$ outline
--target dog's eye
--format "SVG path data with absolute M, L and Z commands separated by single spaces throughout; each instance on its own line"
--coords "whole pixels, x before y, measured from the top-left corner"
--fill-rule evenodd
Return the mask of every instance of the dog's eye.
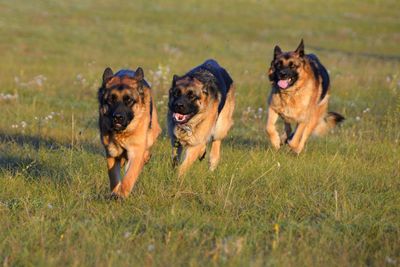
M 292 62 L 290 61 L 288 65 L 290 67 L 288 68 L 295 69 L 296 67 L 296 65 Z
M 172 94 L 173 94 L 174 97 L 179 97 L 181 94 L 180 90 L 173 90 Z
M 110 94 L 107 100 L 109 101 L 107 102 L 114 103 L 117 101 L 117 96 L 115 94 L 111 94 L 111 96 Z
M 125 104 L 130 105 L 134 103 L 136 101 L 134 99 L 126 95 L 123 99 Z

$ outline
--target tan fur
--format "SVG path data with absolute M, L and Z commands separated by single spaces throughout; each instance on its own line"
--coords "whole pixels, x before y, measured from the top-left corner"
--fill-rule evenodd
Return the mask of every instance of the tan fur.
M 173 147 L 173 160 L 174 164 L 178 164 L 184 148 L 187 148 L 181 165 L 179 166 L 178 175 L 182 177 L 195 160 L 204 156 L 207 144 L 210 140 L 212 142 L 209 161 L 209 166 L 210 170 L 214 170 L 217 166 L 220 158 L 220 146 L 221 142 L 226 136 L 233 123 L 233 113 L 235 105 L 235 89 L 233 84 L 227 95 L 226 101 L 224 106 L 219 115 L 218 110 L 219 101 L 203 94 L 201 98 L 198 102 L 199 112 L 194 116 L 183 126 L 174 124 L 171 111 L 169 111 L 167 117 L 169 133 L 171 139 L 171 143 Z M 193 82 L 187 79 L 178 81 L 177 84 L 190 88 L 201 91 L 203 84 L 194 78 Z M 176 146 L 177 141 L 181 144 Z
M 299 76 L 298 80 L 289 88 L 281 90 L 272 83 L 272 90 L 269 99 L 268 115 L 266 129 L 273 147 L 277 150 L 287 140 L 281 140 L 275 125 L 276 121 L 280 117 L 285 121 L 285 133 L 282 138 L 289 138 L 292 123 L 296 124 L 295 132 L 288 144 L 295 153 L 300 153 L 303 149 L 307 140 L 312 133 L 318 134 L 322 134 L 335 125 L 336 121 L 328 116 L 327 112 L 328 106 L 329 93 L 327 93 L 321 101 L 320 97 L 322 93 L 322 78 L 316 79 L 311 68 L 310 63 L 307 58 L 301 58 L 296 52 L 289 52 L 290 58 L 283 59 L 283 64 L 287 64 L 291 61 L 299 66 L 297 69 Z M 271 67 L 269 73 L 271 76 Z
M 119 197 L 127 197 L 135 184 L 144 164 L 150 159 L 150 149 L 156 140 L 161 131 L 158 121 L 157 112 L 153 101 L 152 117 L 152 125 L 149 129 L 150 117 L 150 100 L 152 96 L 151 89 L 144 86 L 144 101 L 141 100 L 136 89 L 137 85 L 135 81 L 131 79 L 121 79 L 118 77 L 113 77 L 105 86 L 110 89 L 112 86 L 124 83 L 129 85 L 138 102 L 133 106 L 134 118 L 129 124 L 125 130 L 121 132 L 106 132 L 100 131 L 102 142 L 106 149 L 107 153 L 107 164 L 110 181 L 110 186 L 113 194 Z M 121 169 L 126 163 L 126 172 L 121 181 L 120 174 Z M 115 94 L 122 93 L 115 89 Z M 100 123 L 102 119 L 101 110 L 100 110 Z

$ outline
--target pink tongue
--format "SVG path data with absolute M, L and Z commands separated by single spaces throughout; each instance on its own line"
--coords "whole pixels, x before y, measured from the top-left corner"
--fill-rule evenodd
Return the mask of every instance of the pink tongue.
M 175 112 L 174 116 L 177 121 L 184 121 L 186 119 L 187 115 L 176 113 Z
M 283 89 L 286 89 L 288 87 L 289 83 L 287 80 L 279 80 L 278 82 L 278 86 Z

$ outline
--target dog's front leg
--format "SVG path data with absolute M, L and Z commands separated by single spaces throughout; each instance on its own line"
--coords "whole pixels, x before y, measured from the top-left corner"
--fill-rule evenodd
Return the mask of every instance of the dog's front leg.
M 133 186 L 134 186 L 141 171 L 144 165 L 144 156 L 145 150 L 144 148 L 140 148 L 133 151 L 128 151 L 127 154 L 128 158 L 127 167 L 126 165 L 127 170 L 125 176 L 124 176 L 120 185 L 120 189 L 116 194 L 121 197 L 127 197 L 132 190 Z
M 120 172 L 121 164 L 119 159 L 114 157 L 107 157 L 107 164 L 108 172 L 110 183 L 110 187 L 111 191 L 118 190 L 120 181 Z
M 275 124 L 279 117 L 278 113 L 276 113 L 270 106 L 268 109 L 268 116 L 267 121 L 266 130 L 269 136 L 272 145 L 277 151 L 280 147 L 280 139 L 279 134 L 276 128 L 276 126 Z
M 317 115 L 313 115 L 310 120 L 305 126 L 303 132 L 299 141 L 297 147 L 292 148 L 295 153 L 299 154 L 303 149 L 307 140 L 315 128 L 318 122 L 319 118 Z
M 206 144 L 198 144 L 200 145 L 192 146 L 188 147 L 186 151 L 184 160 L 183 161 L 179 168 L 178 172 L 178 176 L 180 177 L 184 174 L 185 174 L 188 168 L 192 165 L 195 160 L 201 156 L 204 151 Z
M 210 157 L 209 162 L 209 169 L 213 172 L 216 168 L 218 164 L 220 157 L 220 152 L 221 140 L 213 140 L 211 147 Z
M 303 136 L 303 134 L 308 123 L 304 122 L 301 122 L 300 124 L 299 122 L 294 133 L 293 137 L 288 142 L 289 147 L 295 152 L 298 154 L 302 149 L 302 148 L 299 150 L 300 139 L 301 140 Z
M 179 142 L 175 141 L 174 143 L 173 141 L 172 152 L 172 166 L 174 167 L 178 166 L 181 157 L 182 151 L 182 146 Z

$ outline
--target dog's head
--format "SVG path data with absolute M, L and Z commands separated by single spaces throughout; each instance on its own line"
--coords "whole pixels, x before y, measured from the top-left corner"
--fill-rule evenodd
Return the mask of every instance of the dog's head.
M 100 105 L 100 116 L 103 116 L 103 123 L 106 128 L 113 131 L 120 132 L 125 130 L 135 117 L 135 113 L 144 105 L 144 86 L 145 86 L 143 70 L 139 67 L 135 72 L 129 71 L 123 71 L 114 74 L 111 68 L 106 68 L 103 74 L 103 81 L 102 86 L 99 90 L 98 96 Z
M 181 77 L 174 75 L 171 88 L 169 91 L 169 101 L 168 106 L 173 118 L 174 122 L 178 124 L 183 124 L 187 122 L 197 114 L 204 112 L 212 101 L 218 101 L 218 96 L 215 77 L 209 71 L 199 71 L 191 75 L 186 75 Z
M 287 52 L 282 52 L 281 48 L 277 45 L 274 49 L 274 56 L 268 73 L 270 81 L 281 90 L 284 90 L 289 88 L 295 84 L 299 78 L 303 67 L 305 63 L 304 55 L 304 43 L 302 39 L 300 43 L 295 51 Z

